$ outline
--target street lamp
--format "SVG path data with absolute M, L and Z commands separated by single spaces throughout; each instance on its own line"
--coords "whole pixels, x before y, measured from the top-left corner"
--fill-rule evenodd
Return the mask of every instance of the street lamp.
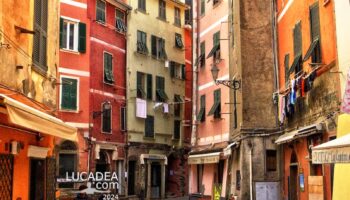
M 214 64 L 211 69 L 212 77 L 214 81 L 217 85 L 221 84 L 226 86 L 234 90 L 239 90 L 241 86 L 241 81 L 235 79 L 235 78 L 232 80 L 217 80 L 219 71 L 221 70 Z

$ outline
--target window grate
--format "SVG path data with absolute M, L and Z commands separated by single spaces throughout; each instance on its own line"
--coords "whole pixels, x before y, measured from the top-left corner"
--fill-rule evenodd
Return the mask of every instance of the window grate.
M 0 199 L 3 200 L 11 200 L 12 198 L 12 194 L 13 174 L 13 157 L 12 155 L 0 154 Z

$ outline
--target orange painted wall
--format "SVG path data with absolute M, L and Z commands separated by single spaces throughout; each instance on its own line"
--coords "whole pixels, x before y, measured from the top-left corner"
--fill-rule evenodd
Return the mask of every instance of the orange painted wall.
M 16 141 L 23 142 L 24 146 L 24 149 L 21 149 L 19 154 L 14 156 L 13 182 L 13 192 L 12 199 L 20 198 L 23 200 L 28 200 L 29 194 L 30 182 L 30 159 L 27 155 L 28 151 L 28 146 L 32 145 L 50 148 L 48 155 L 50 156 L 52 154 L 53 146 L 53 136 L 43 135 L 44 139 L 40 142 L 36 141 L 36 136 L 28 133 L 7 128 L 0 127 L 0 154 L 9 154 L 8 150 L 5 149 L 5 144 L 10 142 L 14 140 Z M 3 120 L 4 116 L 1 116 L 0 118 Z

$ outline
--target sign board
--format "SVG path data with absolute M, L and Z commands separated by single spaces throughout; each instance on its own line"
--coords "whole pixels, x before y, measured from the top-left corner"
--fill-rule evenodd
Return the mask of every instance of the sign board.
M 277 182 L 256 182 L 255 185 L 256 196 L 256 200 L 280 200 L 279 195 L 279 183 Z
M 315 164 L 335 163 L 350 163 L 350 147 L 345 147 L 341 148 L 335 148 L 320 150 L 313 150 L 312 153 L 312 163 Z
M 220 153 L 213 153 L 211 154 L 204 154 L 194 155 L 190 155 L 188 159 L 188 164 L 205 164 L 214 163 L 218 163 L 220 159 Z

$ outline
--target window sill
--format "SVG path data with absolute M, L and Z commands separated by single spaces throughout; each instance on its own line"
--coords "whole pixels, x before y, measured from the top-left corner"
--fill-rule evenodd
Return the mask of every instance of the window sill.
M 179 24 L 173 23 L 174 26 L 179 28 L 183 28 L 181 26 L 181 24 Z
M 178 142 L 180 141 L 180 137 L 179 139 L 173 138 L 172 137 L 172 141 L 177 143 Z
M 139 13 L 138 12 L 142 13 L 146 15 L 150 15 L 149 14 L 146 10 L 142 10 L 137 8 L 135 9 L 135 13 Z
M 168 60 L 164 58 L 159 58 L 153 55 L 151 55 L 152 58 L 159 61 L 164 62 Z
M 43 69 L 43 67 L 40 67 L 34 63 L 33 62 L 32 69 L 32 70 L 36 72 L 44 77 L 48 76 L 47 75 L 47 71 L 48 67 L 45 68 L 47 69 Z
M 134 52 L 139 55 L 146 56 L 147 58 L 148 54 L 148 53 L 137 51 Z
M 111 135 L 112 135 L 112 131 L 110 132 L 105 132 L 101 131 L 102 134 Z
M 62 48 L 60 48 L 60 51 L 63 52 L 70 53 L 78 55 L 80 55 L 80 52 L 76 51 L 78 50 L 73 50 Z
M 153 137 L 151 137 L 143 136 L 143 139 L 146 140 L 155 141 L 154 135 Z
M 115 86 L 114 81 L 113 83 L 107 82 L 104 80 L 103 83 L 110 86 Z
M 102 21 L 95 20 L 96 23 L 101 25 L 105 27 L 107 27 L 107 26 L 106 22 L 102 22 Z
M 117 29 L 115 29 L 115 32 L 122 35 L 126 35 L 126 32 L 122 31 L 120 31 Z
M 174 48 L 180 51 L 185 51 L 185 48 L 183 47 L 179 47 L 175 45 Z
M 166 23 L 168 23 L 170 22 L 166 20 L 166 18 L 157 17 L 157 19 Z
M 59 111 L 61 112 L 70 113 L 75 113 L 77 114 L 81 111 L 77 110 L 73 110 L 61 108 L 60 109 Z

